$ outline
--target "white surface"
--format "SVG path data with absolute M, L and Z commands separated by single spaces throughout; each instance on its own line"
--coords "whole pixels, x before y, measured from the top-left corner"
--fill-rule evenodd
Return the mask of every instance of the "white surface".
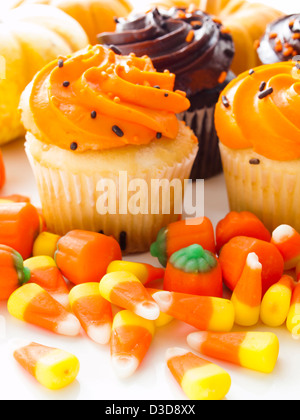
M 7 312 L 6 303 L 1 302 L 0 307 L 0 400 L 136 400 L 181 400 L 185 399 L 181 390 L 167 369 L 165 363 L 165 352 L 170 347 L 180 347 L 187 348 L 186 335 L 196 329 L 174 320 L 169 326 L 158 330 L 151 347 L 141 367 L 132 378 L 125 380 L 118 380 L 112 368 L 108 346 L 101 346 L 94 343 L 85 336 L 84 332 L 77 338 L 60 337 L 39 328 L 21 322 L 13 318 Z M 272 330 L 278 335 L 280 342 L 280 354 L 278 363 L 273 374 L 267 375 L 254 372 L 225 363 L 216 362 L 231 374 L 232 386 L 227 396 L 227 400 L 300 400 L 300 367 L 299 356 L 300 342 L 294 340 L 284 327 Z M 35 341 L 45 345 L 62 348 L 75 354 L 80 360 L 81 368 L 76 382 L 67 388 L 58 392 L 49 391 L 41 386 L 14 361 L 12 354 L 13 350 L 24 341 Z M 33 176 L 25 155 L 22 140 L 2 148 L 7 170 L 7 183 L 0 195 L 16 193 L 30 196 L 33 204 L 40 205 Z M 228 211 L 227 199 L 223 175 L 205 182 L 205 213 L 215 225 Z M 281 1 L 272 0 L 264 2 L 277 7 L 282 7 L 287 13 L 299 10 L 298 1 Z M 158 264 L 148 255 L 141 255 L 130 259 Z M 258 324 L 256 331 L 270 331 L 270 329 Z

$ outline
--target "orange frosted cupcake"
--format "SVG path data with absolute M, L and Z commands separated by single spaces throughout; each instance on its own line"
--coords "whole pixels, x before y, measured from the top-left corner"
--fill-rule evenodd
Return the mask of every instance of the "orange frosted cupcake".
M 181 184 L 188 178 L 197 152 L 197 141 L 192 131 L 177 120 L 176 114 L 187 109 L 190 105 L 183 92 L 174 91 L 175 75 L 156 72 L 150 59 L 117 55 L 111 50 L 98 45 L 51 63 L 38 73 L 23 94 L 20 107 L 26 131 L 26 151 L 35 174 L 45 217 L 49 230 L 61 235 L 73 229 L 100 231 L 119 239 L 125 253 L 146 251 L 162 227 L 179 217 L 175 210 L 176 200 L 183 198 L 183 187 L 180 197 L 170 194 L 169 204 L 170 212 L 164 212 L 161 206 L 154 206 L 156 212 L 152 211 L 153 200 L 151 186 L 152 180 L 179 180 Z
M 221 94 L 216 110 L 215 118 L 217 130 L 220 140 L 220 146 L 230 205 L 231 209 L 237 211 L 250 211 L 256 214 L 266 225 L 271 230 L 282 224 L 289 224 L 300 231 L 300 220 L 299 216 L 300 200 L 300 74 L 299 65 L 295 62 L 282 62 L 276 64 L 266 65 L 256 68 L 252 71 L 241 74 L 238 78 L 229 84 Z

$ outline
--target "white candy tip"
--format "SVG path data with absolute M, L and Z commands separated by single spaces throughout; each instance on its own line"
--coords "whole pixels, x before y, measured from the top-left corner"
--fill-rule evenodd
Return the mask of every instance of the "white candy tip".
M 75 336 L 79 335 L 81 328 L 81 326 L 79 321 L 74 315 L 70 313 L 63 320 L 59 321 L 56 329 L 56 333 L 61 335 L 70 336 Z
M 201 346 L 203 342 L 205 342 L 207 334 L 207 332 L 196 332 L 189 334 L 187 337 L 187 342 L 189 346 L 190 347 L 194 350 L 199 351 L 201 350 Z
M 90 339 L 99 344 L 104 345 L 109 343 L 111 336 L 112 327 L 111 324 L 107 323 L 108 324 L 97 325 L 93 325 L 89 326 L 87 330 L 87 334 L 90 338 Z
M 136 306 L 135 311 L 136 315 L 148 320 L 157 320 L 160 315 L 160 309 L 156 302 L 146 301 L 141 303 Z
M 275 243 L 281 243 L 290 238 L 295 234 L 295 230 L 289 225 L 281 225 L 275 229 L 272 234 L 272 238 Z
M 166 362 L 167 362 L 170 360 L 175 357 L 183 356 L 189 353 L 189 351 L 181 348 L 175 347 L 167 349 L 165 356 Z
M 259 261 L 259 259 L 256 253 L 249 253 L 247 259 L 247 265 L 253 270 L 260 270 L 262 269 L 262 265 Z
M 139 362 L 137 358 L 133 356 L 127 355 L 113 355 L 112 358 L 112 364 L 115 371 L 119 378 L 123 378 L 121 379 L 127 378 L 133 375 L 139 366 Z
M 172 303 L 172 296 L 171 292 L 165 291 L 162 291 L 154 293 L 152 297 L 158 305 L 162 313 L 167 313 Z

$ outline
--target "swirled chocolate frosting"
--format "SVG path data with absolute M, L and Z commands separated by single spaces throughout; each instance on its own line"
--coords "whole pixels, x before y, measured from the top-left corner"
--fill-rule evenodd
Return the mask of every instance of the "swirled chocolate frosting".
M 300 55 L 300 14 L 296 14 L 292 15 L 289 15 L 279 19 L 269 24 L 257 50 L 259 57 L 263 64 L 271 64 L 284 61 L 288 61 L 294 58 L 295 56 Z
M 214 19 L 209 15 L 197 10 L 182 9 L 174 8 L 168 11 L 155 9 L 145 14 L 132 16 L 126 19 L 118 19 L 116 31 L 112 33 L 102 33 L 98 35 L 98 42 L 114 49 L 124 56 L 133 53 L 138 57 L 146 56 L 150 57 L 156 70 L 160 72 L 168 70 L 176 75 L 175 88 L 186 92 L 189 97 L 205 89 L 211 89 L 223 82 L 230 67 L 234 54 L 234 44 L 231 36 L 218 20 Z

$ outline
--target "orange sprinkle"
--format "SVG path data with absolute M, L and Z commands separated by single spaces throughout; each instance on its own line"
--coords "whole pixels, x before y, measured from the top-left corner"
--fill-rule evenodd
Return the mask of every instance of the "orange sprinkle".
M 228 72 L 224 71 L 220 74 L 218 81 L 218 83 L 222 84 L 226 79 L 227 75 L 227 73 Z
M 260 46 L 260 40 L 256 40 L 254 43 L 254 49 L 258 49 Z
M 289 27 L 292 28 L 294 26 L 295 22 L 295 20 L 293 20 L 289 22 Z
M 222 22 L 219 18 L 215 17 L 214 16 L 212 20 L 214 20 L 212 21 L 218 24 L 222 24 Z
M 186 17 L 186 15 L 184 11 L 179 10 L 177 13 L 176 17 L 180 19 L 185 19 Z
M 120 104 L 121 101 L 119 97 L 115 97 L 114 100 L 115 103 Z
M 231 32 L 231 30 L 230 29 L 226 27 L 222 27 L 221 29 L 221 33 L 224 34 L 230 34 Z
M 277 33 L 273 32 L 274 33 L 270 33 L 269 38 L 270 39 L 276 39 L 278 35 Z
M 287 57 L 292 55 L 294 51 L 295 50 L 291 47 L 288 47 L 288 49 L 287 47 L 283 53 L 284 56 Z
M 300 33 L 295 33 L 292 35 L 292 39 L 297 40 L 295 39 L 300 39 Z
M 189 43 L 193 41 L 194 39 L 195 34 L 193 30 L 191 30 L 188 34 L 186 38 L 186 42 Z

